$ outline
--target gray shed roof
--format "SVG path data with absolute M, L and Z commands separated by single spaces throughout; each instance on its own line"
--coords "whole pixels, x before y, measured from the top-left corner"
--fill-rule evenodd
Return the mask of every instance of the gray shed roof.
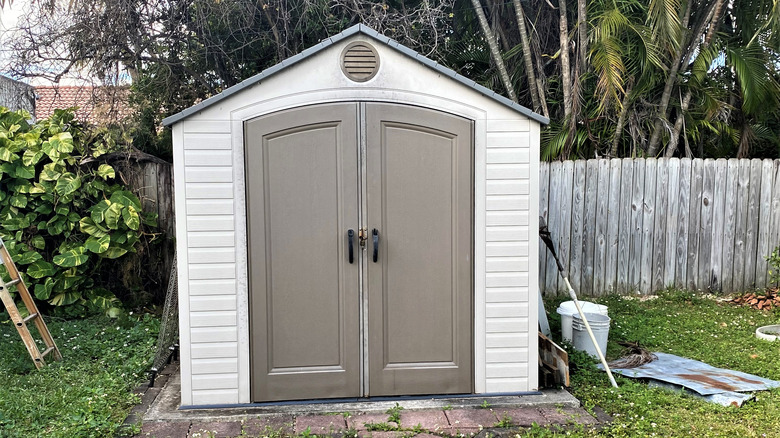
M 340 41 L 357 34 L 362 34 L 372 38 L 384 44 L 438 72 L 469 87 L 486 96 L 542 124 L 549 124 L 549 119 L 469 79 L 409 48 L 393 40 L 362 24 L 357 24 L 332 37 L 328 38 L 296 55 L 289 58 L 225 90 L 218 94 L 163 120 L 163 125 L 169 126 L 232 95 L 265 79 L 315 54 Z

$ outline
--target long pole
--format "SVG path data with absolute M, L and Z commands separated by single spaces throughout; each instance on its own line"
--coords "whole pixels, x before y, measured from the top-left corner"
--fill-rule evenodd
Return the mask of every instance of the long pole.
M 575 292 L 569 281 L 561 263 L 558 258 L 552 241 L 551 236 L 544 219 L 540 217 L 540 223 L 539 234 L 542 239 L 554 258 L 556 262 L 559 272 L 566 284 L 568 291 L 570 297 L 574 303 L 577 310 L 581 317 L 599 358 L 604 368 L 608 375 L 611 385 L 616 388 L 618 387 L 613 375 L 604 355 L 599 346 L 593 333 L 590 325 L 578 300 Z

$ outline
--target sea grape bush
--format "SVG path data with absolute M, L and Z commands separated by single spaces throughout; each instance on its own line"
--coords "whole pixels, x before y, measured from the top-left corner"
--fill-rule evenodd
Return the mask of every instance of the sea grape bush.
M 0 234 L 28 286 L 38 300 L 57 306 L 81 305 L 87 308 L 116 312 L 117 298 L 96 280 L 98 272 L 107 259 L 117 259 L 136 250 L 145 228 L 156 226 L 154 216 L 142 212 L 141 201 L 118 180 L 113 166 L 94 159 L 117 149 L 114 137 L 109 131 L 91 132 L 75 121 L 73 110 L 57 110 L 51 118 L 28 124 L 29 114 L 24 111 L 13 111 L 0 107 Z

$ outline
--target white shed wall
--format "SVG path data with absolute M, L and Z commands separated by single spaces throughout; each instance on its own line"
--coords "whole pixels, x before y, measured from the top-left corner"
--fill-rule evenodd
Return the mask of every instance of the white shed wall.
M 341 42 L 174 125 L 174 157 L 180 297 L 180 314 L 182 385 L 182 405 L 249 403 L 249 333 L 243 121 L 289 107 L 337 101 L 386 101 L 431 107 L 475 120 L 475 388 L 478 393 L 530 391 L 537 387 L 537 272 L 536 268 L 537 250 L 539 124 L 514 111 L 372 39 L 359 35 Z M 359 38 L 375 46 L 382 63 L 376 78 L 358 85 L 343 77 L 337 61 L 345 45 Z

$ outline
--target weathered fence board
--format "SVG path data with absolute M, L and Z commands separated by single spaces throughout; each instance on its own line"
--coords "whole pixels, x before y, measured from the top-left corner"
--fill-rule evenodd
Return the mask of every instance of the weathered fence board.
M 543 163 L 540 172 L 540 214 L 547 220 L 562 261 L 577 292 L 586 295 L 599 295 L 610 292 L 647 294 L 669 287 L 730 292 L 766 287 L 768 264 L 765 259 L 780 242 L 780 161 L 765 160 L 648 158 L 644 159 L 613 159 Z M 547 296 L 564 292 L 563 282 L 559 281 L 555 262 L 540 250 L 540 285 Z

